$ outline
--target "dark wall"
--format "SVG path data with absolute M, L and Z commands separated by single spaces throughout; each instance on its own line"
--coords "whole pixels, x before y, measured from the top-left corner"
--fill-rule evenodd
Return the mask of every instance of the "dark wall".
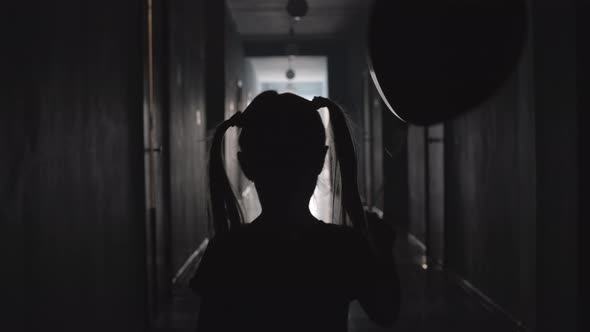
M 205 108 L 205 27 L 203 21 L 203 1 L 193 1 L 183 0 L 168 2 L 168 43 L 169 52 L 168 61 L 168 82 L 169 96 L 168 107 L 169 129 L 170 181 L 170 212 L 173 271 L 177 271 L 208 234 L 207 193 L 206 168 L 207 164 L 207 129 L 208 114 Z
M 407 230 L 408 210 L 407 129 L 407 125 L 401 121 L 386 107 L 372 81 L 368 64 L 367 34 L 368 20 L 368 12 L 359 12 L 357 24 L 346 32 L 346 38 L 343 42 L 345 46 L 342 59 L 346 64 L 345 71 L 346 89 L 347 93 L 343 99 L 348 112 L 357 150 L 359 177 L 359 187 L 364 203 L 367 207 L 376 208 L 384 212 L 386 221 L 397 229 Z M 339 73 L 332 73 L 336 79 Z
M 446 265 L 478 288 L 513 315 L 525 321 L 529 326 L 534 325 L 535 269 L 536 190 L 535 179 L 535 133 L 532 94 L 531 54 L 527 52 L 517 70 L 495 96 L 473 111 L 445 124 L 445 186 L 446 204 L 445 229 Z
M 582 111 L 588 109 L 589 105 L 589 97 L 587 93 L 581 93 L 588 90 L 590 86 L 589 80 L 588 63 L 590 53 L 588 47 L 585 36 L 581 33 L 576 33 L 576 53 L 577 51 L 576 64 L 577 68 L 576 78 L 578 125 L 578 152 L 580 169 L 578 187 L 579 191 L 578 202 L 579 200 L 578 231 L 578 265 L 580 269 L 578 282 L 580 289 L 578 293 L 578 313 L 579 330 L 584 331 L 590 329 L 590 322 L 586 319 L 588 308 L 583 301 L 589 297 L 588 288 L 588 284 L 580 281 L 589 279 L 587 262 L 590 249 L 587 239 L 589 234 L 588 220 L 590 219 L 587 207 L 589 204 L 590 193 L 588 191 L 590 184 L 588 181 L 588 172 L 583 170 L 590 169 L 588 162 L 588 131 L 583 129 L 588 121 L 588 112 Z M 576 4 L 576 31 L 588 31 L 589 27 L 589 21 L 585 19 L 590 9 L 590 3 L 579 1 Z
M 253 70 L 247 71 L 243 45 L 241 37 L 237 32 L 237 28 L 229 11 L 226 7 L 225 11 L 224 28 L 224 47 L 223 51 L 224 67 L 224 75 L 222 80 L 224 91 L 221 101 L 225 107 L 214 111 L 220 112 L 224 117 L 220 120 L 227 119 L 237 112 L 245 109 L 247 105 L 247 93 L 257 88 L 253 85 L 254 81 Z M 238 130 L 235 128 L 229 128 L 225 135 L 225 155 L 226 171 L 234 189 L 234 193 L 242 205 L 243 217 L 248 219 L 252 219 L 257 216 L 257 212 L 254 212 L 255 216 L 251 215 L 253 211 L 251 206 L 243 200 L 244 196 L 242 194 L 249 183 L 243 174 L 240 168 L 237 157 L 238 147 Z
M 32 184 L 29 178 L 35 158 L 33 149 L 38 141 L 36 126 L 38 122 L 38 97 L 31 93 L 36 90 L 32 78 L 34 73 L 32 69 L 33 59 L 32 53 L 36 50 L 32 42 L 35 36 L 34 26 L 26 25 L 13 15 L 18 16 L 28 14 L 27 7 L 16 4 L 10 4 L 5 12 L 10 12 L 10 16 L 2 20 L 11 30 L 2 29 L 3 43 L 10 47 L 4 47 L 3 61 L 0 65 L 3 73 L 2 96 L 2 111 L 0 111 L 0 147 L 4 152 L 0 160 L 0 258 L 4 263 L 3 271 L 10 271 L 0 274 L 0 287 L 4 295 L 0 298 L 0 306 L 4 307 L 2 329 L 22 331 L 25 327 L 28 292 L 26 287 L 28 282 L 25 278 L 31 267 L 24 259 L 26 255 L 25 250 L 32 242 L 25 243 L 25 232 L 32 221 L 25 219 L 25 199 Z M 24 130 L 28 122 L 32 128 Z
M 575 102 L 575 51 L 574 12 L 572 4 L 543 1 L 531 6 L 531 31 L 521 62 L 513 75 L 495 95 L 471 112 L 445 123 L 445 232 L 446 266 L 466 279 L 506 310 L 509 315 L 533 329 L 537 327 L 542 330 L 576 330 L 577 265 L 578 175 L 577 161 L 578 155 L 577 116 Z
M 349 117 L 349 122 L 355 145 L 358 162 L 358 183 L 364 205 L 373 206 L 373 197 L 376 193 L 373 184 L 373 152 L 371 148 L 374 136 L 372 130 L 372 114 L 372 86 L 368 72 L 366 38 L 366 15 L 359 14 L 359 18 L 363 20 L 347 33 L 347 38 L 343 42 L 343 48 L 342 52 L 345 56 L 339 61 L 344 61 L 345 65 L 342 79 L 346 82 L 346 94 L 342 98 L 342 102 Z M 330 98 L 339 98 L 338 95 Z
M 582 206 L 579 205 L 579 182 L 581 171 L 587 172 L 587 169 L 580 169 L 578 149 L 581 143 L 578 120 L 578 113 L 586 110 L 577 105 L 576 80 L 578 73 L 576 66 L 576 14 L 575 1 L 551 1 L 543 0 L 534 2 L 532 7 L 534 30 L 535 118 L 536 127 L 537 187 L 537 267 L 538 327 L 540 331 L 578 331 L 578 296 L 580 282 L 578 264 L 578 220 Z
M 444 264 L 444 259 L 445 255 L 444 250 L 444 234 L 445 228 L 444 219 L 445 215 L 444 208 L 445 203 L 444 198 L 445 188 L 444 169 L 444 126 L 443 124 L 429 126 L 427 130 L 426 144 L 427 144 L 425 164 L 425 181 L 427 197 L 425 197 L 427 201 L 425 205 L 427 208 L 425 212 L 428 225 L 426 232 L 427 241 L 429 245 L 427 254 L 437 265 Z
M 204 1 L 204 16 L 203 20 L 205 24 L 205 61 L 206 65 L 205 72 L 205 91 L 206 101 L 205 105 L 207 112 L 207 129 L 212 132 L 218 124 L 222 122 L 225 118 L 226 98 L 226 65 L 227 55 L 226 48 L 227 44 L 226 37 L 227 26 L 229 19 L 226 6 L 225 1 Z
M 169 116 L 171 220 L 172 224 L 173 267 L 176 272 L 203 240 L 211 235 L 209 225 L 207 168 L 208 150 L 214 130 L 229 114 L 243 108 L 245 99 L 241 94 L 238 82 L 242 82 L 244 57 L 240 39 L 224 2 L 190 1 L 170 1 L 168 10 L 169 42 L 168 46 L 169 95 L 168 110 Z
M 408 224 L 407 231 L 423 243 L 426 242 L 426 186 L 425 166 L 426 150 L 425 128 L 419 126 L 407 125 L 407 157 L 408 167 L 407 171 L 408 185 Z
M 208 150 L 215 127 L 234 111 L 243 109 L 245 98 L 238 82 L 243 82 L 244 70 L 243 65 L 244 59 L 241 41 L 224 2 L 196 1 L 183 1 L 173 1 L 168 3 L 169 49 L 168 63 L 169 79 L 169 102 L 170 186 L 173 268 L 175 273 L 206 237 L 210 236 L 208 208 L 208 189 L 207 172 Z
M 16 35 L 20 26 L 29 25 L 31 35 L 25 35 L 27 45 L 20 57 L 13 57 L 11 63 L 26 80 L 26 85 L 15 84 L 15 95 L 6 95 L 10 107 L 2 110 L 3 133 L 10 143 L 4 153 L 8 158 L 2 159 L 1 178 L 2 222 L 14 226 L 20 236 L 9 243 L 19 244 L 8 249 L 19 259 L 22 268 L 14 269 L 22 273 L 20 296 L 23 307 L 21 328 L 6 330 L 105 331 L 144 331 L 146 318 L 145 244 L 143 174 L 142 103 L 142 16 L 145 12 L 140 1 L 106 1 L 95 7 L 78 1 L 38 2 L 25 16 L 15 12 L 21 25 L 13 26 Z
M 427 245 L 429 258 L 444 262 L 446 268 L 468 281 L 502 307 L 516 321 L 522 321 L 529 327 L 535 327 L 536 221 L 536 135 L 533 92 L 534 85 L 532 40 L 529 40 L 520 63 L 511 77 L 487 100 L 475 109 L 444 124 L 444 135 L 437 133 L 439 129 L 410 126 L 408 132 L 408 163 L 410 224 L 409 231 Z
M 383 189 L 383 210 L 385 219 L 389 221 L 400 234 L 404 234 L 408 233 L 409 221 L 408 215 L 409 213 L 408 157 L 408 126 L 396 117 L 386 106 L 382 106 L 383 136 L 383 174 L 384 178 Z
M 409 197 L 408 202 L 408 218 L 407 231 L 423 244 L 427 244 L 427 254 L 429 258 L 438 264 L 444 262 L 444 189 L 445 185 L 444 172 L 444 127 L 441 123 L 426 127 L 407 125 L 407 142 L 406 146 L 407 152 L 407 189 Z

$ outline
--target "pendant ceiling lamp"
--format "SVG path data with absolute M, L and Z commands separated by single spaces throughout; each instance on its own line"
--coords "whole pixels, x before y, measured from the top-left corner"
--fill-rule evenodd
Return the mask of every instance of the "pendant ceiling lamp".
M 306 0 L 289 0 L 286 7 L 288 14 L 296 20 L 300 19 L 306 15 L 308 10 L 308 5 Z
M 291 63 L 291 56 L 289 56 L 288 59 L 289 65 L 288 63 L 288 68 L 285 74 L 285 75 L 288 80 L 293 80 L 291 79 L 295 78 L 295 72 L 292 68 Z
M 293 20 L 291 20 L 290 25 L 288 36 L 289 41 L 286 47 L 285 51 L 288 58 L 288 68 L 285 73 L 286 78 L 290 81 L 294 79 L 296 75 L 293 69 L 291 64 L 292 60 L 298 52 L 298 48 L 295 42 L 294 24 L 307 14 L 308 8 L 308 3 L 304 0 L 289 0 L 286 8 L 287 12 Z

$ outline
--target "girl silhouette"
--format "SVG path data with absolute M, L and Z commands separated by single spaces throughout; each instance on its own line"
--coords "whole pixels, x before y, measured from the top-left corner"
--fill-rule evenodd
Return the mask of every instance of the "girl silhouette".
M 357 299 L 370 318 L 380 326 L 391 326 L 397 318 L 399 307 L 399 283 L 392 252 L 392 239 L 379 240 L 375 237 L 370 237 L 357 187 L 356 160 L 352 139 L 342 110 L 329 99 L 316 97 L 312 102 L 294 94 L 266 91 L 257 96 L 242 113 L 237 113 L 217 128 L 210 152 L 209 171 L 211 200 L 215 235 L 206 251 L 198 269 L 190 284 L 193 290 L 202 297 L 197 331 L 347 331 L 348 303 Z M 263 210 L 252 223 L 243 224 L 239 207 L 224 169 L 222 157 L 222 144 L 225 131 L 232 126 L 240 127 L 238 160 L 244 175 L 254 183 Z M 332 223 L 325 223 L 315 218 L 309 210 L 309 203 L 327 154 L 326 133 L 318 109 L 328 107 L 333 139 L 335 175 L 340 203 Z

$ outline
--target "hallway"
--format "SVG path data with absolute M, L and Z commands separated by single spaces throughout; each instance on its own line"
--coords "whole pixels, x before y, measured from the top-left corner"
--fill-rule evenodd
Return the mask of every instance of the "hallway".
M 587 41 L 575 25 L 582 20 L 574 0 L 483 0 L 479 1 L 413 0 L 106 0 L 95 2 L 73 0 L 11 2 L 5 10 L 2 109 L 0 113 L 0 249 L 4 269 L 1 331 L 169 332 L 194 330 L 200 301 L 185 287 L 209 241 L 216 235 L 210 187 L 210 155 L 218 126 L 225 122 L 229 127 L 217 140 L 219 167 L 228 179 L 220 185 L 235 197 L 246 224 L 261 213 L 259 194 L 237 154 L 244 151 L 239 139 L 247 120 L 238 117 L 261 92 L 269 89 L 297 94 L 308 100 L 325 97 L 343 109 L 331 118 L 329 106 L 311 103 L 319 115 L 316 128 L 327 147 L 316 166 L 318 176 L 308 209 L 317 219 L 347 222 L 334 202 L 343 197 L 340 180 L 349 180 L 360 201 L 352 208 L 373 212 L 385 230 L 397 233 L 395 249 L 402 290 L 401 317 L 389 331 L 412 332 L 480 331 L 573 332 L 588 330 L 581 304 L 586 299 L 588 223 L 587 162 L 587 94 L 577 90 L 586 85 L 577 52 Z M 466 14 L 469 25 L 448 20 L 440 25 L 469 41 L 455 46 L 438 41 L 445 34 L 428 24 L 438 4 L 449 5 L 451 18 L 455 4 L 480 4 L 476 11 L 486 16 L 492 5 L 515 3 L 523 8 L 522 31 L 513 35 L 519 49 L 501 81 L 474 103 L 469 89 L 497 73 L 484 66 L 465 68 L 455 59 L 503 59 L 503 49 L 492 55 L 468 48 L 493 39 L 474 35 L 475 18 Z M 277 157 L 292 152 L 279 137 L 300 113 L 277 125 L 280 113 L 269 112 L 262 123 L 274 133 L 261 141 L 275 144 L 266 158 L 273 171 Z M 335 143 L 334 118 L 348 120 L 350 149 L 356 153 L 357 161 L 346 165 L 356 176 L 344 176 Z M 380 331 L 354 301 L 349 312 L 349 331 Z M 422 6 L 395 23 L 390 20 L 404 11 L 376 11 L 377 5 Z M 384 80 L 385 69 L 376 67 L 374 42 L 380 46 L 392 80 Z M 459 86 L 455 101 L 444 92 L 450 86 Z M 285 181 L 285 192 L 296 192 L 297 181 Z M 382 19 L 377 32 L 370 30 L 377 16 Z M 409 100 L 405 115 L 396 102 Z M 423 47 L 434 45 L 441 52 L 423 52 Z M 501 15 L 491 21 L 504 27 L 506 21 Z M 298 126 L 303 138 L 310 133 L 307 126 Z M 475 72 L 466 83 L 458 77 Z

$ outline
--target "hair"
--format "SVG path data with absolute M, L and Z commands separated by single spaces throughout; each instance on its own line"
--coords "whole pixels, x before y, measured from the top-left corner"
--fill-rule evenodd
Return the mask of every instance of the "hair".
M 243 112 L 238 112 L 218 126 L 215 131 L 209 157 L 209 185 L 214 235 L 219 236 L 226 234 L 243 223 L 242 213 L 225 170 L 223 156 L 223 138 L 228 128 L 235 126 L 241 128 L 238 141 L 242 151 L 250 151 L 257 154 L 268 153 L 268 149 L 261 149 L 261 145 L 277 146 L 277 140 L 279 144 L 297 145 L 301 151 L 311 150 L 315 147 L 322 147 L 326 145 L 326 134 L 318 109 L 326 107 L 329 112 L 333 150 L 332 177 L 334 192 L 333 211 L 340 210 L 338 216 L 333 212 L 332 222 L 348 226 L 365 234 L 367 229 L 363 207 L 359 193 L 357 181 L 357 164 L 355 148 L 346 117 L 341 107 L 327 98 L 317 97 L 311 101 L 290 93 L 279 94 L 275 91 L 265 91 L 255 97 Z M 273 126 L 267 125 L 272 116 Z M 272 138 L 268 140 L 268 135 L 279 135 Z

